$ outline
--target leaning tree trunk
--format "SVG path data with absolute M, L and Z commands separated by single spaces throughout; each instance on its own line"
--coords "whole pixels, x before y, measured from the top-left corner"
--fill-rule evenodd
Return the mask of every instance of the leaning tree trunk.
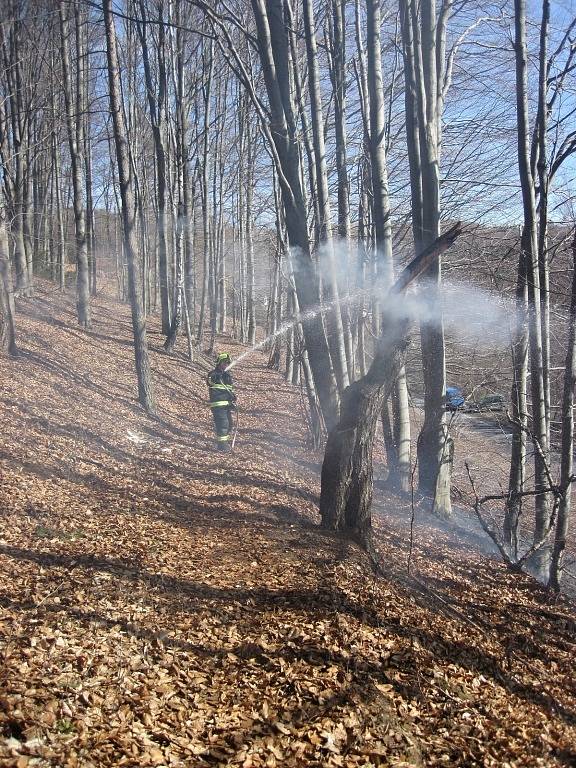
M 344 532 L 368 545 L 371 528 L 372 472 L 372 453 L 375 429 L 384 401 L 389 395 L 403 363 L 410 319 L 391 315 L 385 318 L 385 333 L 380 339 L 371 367 L 365 376 L 352 384 L 343 393 L 340 422 L 329 432 L 322 468 L 321 483 L 320 511 L 323 527 Z M 440 256 L 455 240 L 461 232 L 461 224 L 456 224 L 412 261 L 402 272 L 391 291 L 391 296 L 400 294 Z
M 134 340 L 135 359 L 138 382 L 139 401 L 148 413 L 154 413 L 154 397 L 148 351 L 146 329 L 146 320 L 143 307 L 141 270 L 137 255 L 136 226 L 132 168 L 120 89 L 120 75 L 117 50 L 116 34 L 112 9 L 112 0 L 103 0 L 103 8 L 105 24 L 110 108 L 112 115 L 115 146 L 122 205 L 121 209 L 124 234 L 124 246 L 127 259 L 129 289 Z
M 320 510 L 323 526 L 332 530 L 343 531 L 364 542 L 371 531 L 371 521 L 373 449 L 375 429 L 384 403 L 390 394 L 404 361 L 407 339 L 408 323 L 390 317 L 387 321 L 387 328 L 379 343 L 374 360 L 366 376 L 353 383 L 344 391 L 341 402 L 341 416 L 339 424 L 328 436 L 322 468 Z

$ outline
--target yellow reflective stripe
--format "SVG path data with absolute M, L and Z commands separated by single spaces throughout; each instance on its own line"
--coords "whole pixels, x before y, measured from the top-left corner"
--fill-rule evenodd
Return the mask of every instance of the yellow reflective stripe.
M 219 441 L 229 441 L 231 438 L 231 437 L 229 434 L 224 436 L 216 436 L 216 440 Z
M 210 408 L 226 406 L 230 406 L 231 405 L 230 401 L 226 400 L 222 401 L 218 401 L 210 402 L 209 405 Z
M 233 392 L 233 386 L 226 385 L 220 384 L 209 384 L 209 389 L 224 390 Z

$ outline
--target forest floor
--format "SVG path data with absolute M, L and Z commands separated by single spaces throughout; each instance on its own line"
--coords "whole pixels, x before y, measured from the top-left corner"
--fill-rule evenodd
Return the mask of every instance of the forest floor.
M 576 766 L 576 606 L 564 597 L 555 600 L 529 576 L 513 574 L 483 548 L 479 536 L 464 537 L 416 509 L 410 574 L 407 573 L 411 504 L 377 488 L 375 513 L 378 544 L 386 577 L 375 577 L 359 547 L 318 529 L 319 455 L 307 447 L 299 393 L 266 367 L 264 355 L 255 354 L 235 370 L 241 410 L 238 443 L 230 456 L 214 452 L 204 378 L 210 363 L 203 358 L 191 366 L 181 353 L 165 356 L 156 320 L 151 319 L 150 343 L 159 417 L 152 420 L 136 404 L 129 310 L 108 296 L 93 301 L 94 328 L 86 333 L 75 325 L 74 301 L 43 284 L 33 298 L 19 302 L 19 359 L 0 363 L 0 766 L 134 766 L 477 766 Z M 237 344 L 221 338 L 219 348 L 238 353 Z

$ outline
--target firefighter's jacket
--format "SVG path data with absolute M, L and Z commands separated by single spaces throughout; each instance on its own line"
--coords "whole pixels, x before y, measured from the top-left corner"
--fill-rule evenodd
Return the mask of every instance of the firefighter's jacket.
M 210 409 L 229 408 L 233 407 L 236 397 L 232 377 L 228 372 L 220 370 L 217 368 L 208 374 L 207 381 L 209 393 L 210 405 Z

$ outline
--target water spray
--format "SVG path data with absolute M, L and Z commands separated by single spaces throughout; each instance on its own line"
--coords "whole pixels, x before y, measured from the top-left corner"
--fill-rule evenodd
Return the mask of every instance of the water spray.
M 451 333 L 461 339 L 476 339 L 483 342 L 489 332 L 492 342 L 507 344 L 513 331 L 509 319 L 515 317 L 513 301 L 504 299 L 478 287 L 450 282 L 443 283 L 438 293 L 438 301 L 434 298 L 436 285 L 424 282 L 417 285 L 413 282 L 425 271 L 431 255 L 423 254 L 411 262 L 402 273 L 392 288 L 377 281 L 344 297 L 339 298 L 340 305 L 350 304 L 363 297 L 376 297 L 382 299 L 382 309 L 390 316 L 409 319 L 422 325 L 443 322 Z M 229 371 L 254 352 L 261 349 L 275 339 L 284 335 L 297 325 L 333 311 L 338 303 L 334 301 L 316 306 L 283 323 L 276 331 L 244 352 L 227 367 Z M 450 239 L 451 230 L 445 234 Z
M 299 313 L 290 320 L 283 323 L 278 329 L 263 340 L 257 343 L 236 358 L 227 368 L 229 371 L 254 352 L 259 350 L 278 337 L 284 335 L 297 325 L 329 312 L 335 308 L 336 304 L 336 299 L 327 304 L 319 305 L 303 313 Z M 361 296 L 367 293 L 369 289 L 362 289 L 350 295 L 339 299 L 340 304 L 347 304 L 357 300 Z

